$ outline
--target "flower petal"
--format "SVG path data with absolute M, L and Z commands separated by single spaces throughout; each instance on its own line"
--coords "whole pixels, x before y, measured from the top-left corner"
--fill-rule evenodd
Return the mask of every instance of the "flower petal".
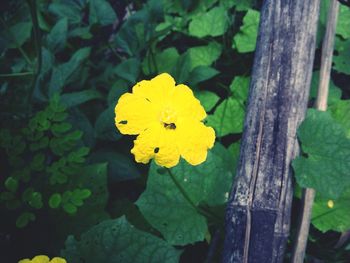
M 202 122 L 190 120 L 191 119 L 184 119 L 178 126 L 178 132 L 177 143 L 181 156 L 188 162 L 193 165 L 198 165 L 206 160 L 207 154 L 208 149 L 212 148 L 214 144 L 215 140 L 215 133 L 213 128 L 205 126 Z
M 54 259 L 53 257 L 49 263 L 66 263 L 68 262 L 64 259 L 59 257 L 54 257 Z
M 35 256 L 32 260 L 32 263 L 49 263 L 49 261 L 50 261 L 48 256 L 44 255 L 37 255 L 39 256 Z
M 156 163 L 161 166 L 167 167 L 169 168 L 175 166 L 179 161 L 180 155 L 176 143 L 176 135 L 175 131 L 171 130 L 167 130 L 160 124 L 154 124 L 145 131 L 140 134 L 134 142 L 134 146 L 130 153 L 134 154 L 136 162 L 144 163 L 148 163 L 150 159 L 155 158 Z
M 162 105 L 172 94 L 175 87 L 175 81 L 170 75 L 166 73 L 162 73 L 149 81 L 145 80 L 137 83 L 133 88 L 133 93 L 139 96 L 147 99 L 153 103 L 158 103 L 156 104 Z
M 27 258 L 25 259 L 23 259 L 18 262 L 19 263 L 31 263 L 31 260 Z
M 129 93 L 124 93 L 119 99 L 117 104 L 115 108 L 115 112 L 116 116 L 115 119 L 115 123 L 117 127 L 122 134 L 126 134 L 135 135 L 140 133 L 149 127 L 153 122 L 157 121 L 157 115 L 155 109 L 150 101 L 142 97 Z
M 192 118 L 199 121 L 203 120 L 206 116 L 206 113 L 203 107 L 198 99 L 196 99 L 192 91 L 188 86 L 181 84 L 175 87 L 171 100 L 173 109 L 178 109 L 178 116 L 181 117 L 187 117 Z

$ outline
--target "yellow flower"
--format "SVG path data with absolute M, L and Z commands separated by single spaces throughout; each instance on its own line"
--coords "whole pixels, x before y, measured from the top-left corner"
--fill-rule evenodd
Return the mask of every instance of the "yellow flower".
M 208 149 L 212 148 L 215 140 L 215 133 L 213 128 L 205 126 L 202 121 L 206 118 L 206 113 L 199 100 L 195 98 L 191 89 L 183 84 L 176 85 L 174 80 L 168 73 L 163 73 L 150 80 L 145 80 L 138 83 L 134 86 L 131 93 L 126 93 L 121 96 L 115 108 L 115 122 L 117 127 L 122 134 L 138 135 L 134 142 L 134 146 L 131 151 L 134 155 L 137 162 L 144 163 L 148 163 L 153 157 L 158 165 L 170 168 L 178 164 L 180 156 L 193 165 L 198 165 L 206 160 Z
M 67 263 L 65 259 L 59 257 L 55 257 L 50 260 L 46 255 L 37 255 L 39 256 L 35 256 L 32 260 L 28 259 L 23 259 L 18 262 L 19 263 Z

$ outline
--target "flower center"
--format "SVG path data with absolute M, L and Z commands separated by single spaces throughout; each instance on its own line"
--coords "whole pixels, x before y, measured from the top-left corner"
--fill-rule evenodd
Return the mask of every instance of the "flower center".
M 165 108 L 160 114 L 160 120 L 163 125 L 165 129 L 169 129 L 173 130 L 176 129 L 176 125 L 177 115 L 175 111 L 169 108 Z

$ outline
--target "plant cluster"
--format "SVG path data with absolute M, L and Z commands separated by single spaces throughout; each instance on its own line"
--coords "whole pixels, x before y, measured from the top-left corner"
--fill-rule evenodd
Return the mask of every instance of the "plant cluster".
M 260 14 L 261 1 L 251 0 L 132 1 L 82 0 L 23 0 L 4 3 L 0 17 L 0 101 L 1 105 L 0 142 L 0 163 L 3 168 L 0 178 L 0 205 L 3 210 L 0 240 L 7 247 L 24 247 L 21 251 L 1 253 L 0 261 L 9 262 L 42 254 L 53 256 L 60 255 L 69 262 L 192 262 L 220 262 L 223 238 L 224 211 L 237 165 Z M 349 174 L 350 152 L 350 88 L 350 8 L 341 5 L 329 97 L 329 110 L 323 113 L 310 110 L 298 133 L 303 154 L 292 163 L 297 183 L 294 202 L 298 207 L 301 187 L 311 187 L 317 190 L 306 261 L 311 263 L 315 258 L 331 262 L 346 262 L 350 255 L 349 241 L 339 244 L 339 235 L 350 230 L 350 179 Z M 133 138 L 123 137 L 115 127 L 115 107 L 120 97 L 139 81 L 151 79 L 162 73 L 168 73 L 179 83 L 188 85 L 207 113 L 204 123 L 215 130 L 216 140 L 204 163 L 194 167 L 183 160 L 169 171 L 152 162 L 149 166 L 136 163 L 131 153 Z M 319 25 L 318 52 L 325 26 L 328 1 L 323 0 Z M 311 106 L 317 92 L 319 63 L 315 62 L 310 101 Z M 290 244 L 293 240 L 298 215 L 295 209 L 293 215 Z M 41 233 L 43 229 L 50 229 L 35 241 L 31 233 Z M 286 261 L 290 256 L 291 248 L 287 248 Z M 2 240 L 2 235 L 12 238 Z

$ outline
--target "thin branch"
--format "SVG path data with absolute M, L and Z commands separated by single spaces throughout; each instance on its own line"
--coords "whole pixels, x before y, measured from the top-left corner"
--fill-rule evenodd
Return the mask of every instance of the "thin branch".
M 327 107 L 327 102 L 331 69 L 335 35 L 336 26 L 339 8 L 339 4 L 338 0 L 331 0 L 331 2 L 328 13 L 326 32 L 324 38 L 322 46 L 322 51 L 320 75 L 317 99 L 315 103 L 315 109 L 322 111 L 326 111 Z M 303 192 L 301 221 L 299 225 L 292 258 L 292 263 L 302 263 L 304 260 L 305 252 L 307 244 L 313 204 L 316 193 L 314 189 L 306 188 Z

